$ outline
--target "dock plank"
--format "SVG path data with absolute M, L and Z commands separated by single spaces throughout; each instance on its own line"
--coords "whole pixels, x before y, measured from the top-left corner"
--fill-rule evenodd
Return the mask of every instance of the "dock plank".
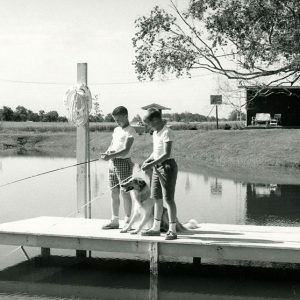
M 178 235 L 178 239 L 173 241 L 166 241 L 163 234 L 159 237 L 145 237 L 138 235 L 132 235 L 128 233 L 122 233 L 118 230 L 102 230 L 101 226 L 108 220 L 76 218 L 50 217 L 46 216 L 0 224 L 0 244 L 11 245 L 19 245 L 36 247 L 115 252 L 142 254 L 149 253 L 149 245 L 156 242 L 159 246 L 159 255 L 195 257 L 204 257 L 222 259 L 247 260 L 300 263 L 300 229 L 296 227 L 260 226 L 246 225 L 216 224 L 200 224 L 200 228 Z

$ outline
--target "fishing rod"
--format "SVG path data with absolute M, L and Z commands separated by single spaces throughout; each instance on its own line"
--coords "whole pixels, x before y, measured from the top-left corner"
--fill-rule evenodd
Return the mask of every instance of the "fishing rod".
M 20 182 L 23 181 L 36 177 L 47 174 L 62 170 L 77 166 L 90 163 L 90 162 L 94 162 L 99 160 L 99 158 L 97 158 L 97 159 L 85 161 L 85 162 L 78 163 L 71 165 L 59 168 L 44 172 L 33 175 L 16 180 L 0 185 L 0 188 L 3 187 L 10 185 L 14 183 Z

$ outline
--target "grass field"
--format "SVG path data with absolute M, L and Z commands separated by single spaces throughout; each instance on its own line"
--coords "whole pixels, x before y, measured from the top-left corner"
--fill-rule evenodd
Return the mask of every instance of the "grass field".
M 60 132 L 75 132 L 76 128 L 75 126 L 69 123 L 65 122 L 0 122 L 0 132 L 12 132 L 10 131 L 19 132 L 55 132 L 53 133 Z M 116 123 L 102 123 L 90 123 L 90 131 L 112 131 L 116 127 Z
M 300 129 L 239 130 L 175 130 L 176 140 L 174 144 L 174 155 L 177 159 L 182 161 L 188 166 L 203 165 L 235 168 L 260 169 L 267 167 L 282 167 L 287 168 L 300 169 Z M 37 128 L 34 123 L 28 124 L 26 123 L 23 128 L 20 123 L 7 124 L 3 125 L 0 131 L 0 155 L 28 154 L 32 154 L 75 157 L 75 149 L 76 133 L 74 128 L 67 124 L 54 124 L 44 123 Z M 96 157 L 108 147 L 111 139 L 111 132 L 103 130 L 99 131 L 95 130 L 90 134 L 91 144 L 91 156 Z M 144 134 L 137 137 L 134 147 L 134 156 L 137 161 L 141 161 L 147 157 L 150 153 L 152 148 L 152 137 L 148 134 Z M 31 130 L 27 129 L 32 126 Z
M 23 132 L 75 132 L 76 128 L 74 125 L 68 123 L 58 122 L 0 122 L 0 133 L 13 131 L 14 132 L 20 131 Z M 216 129 L 216 122 L 192 122 L 188 123 L 178 122 L 172 122 L 168 125 L 174 130 L 212 130 Z M 112 131 L 116 127 L 115 123 L 102 122 L 104 123 L 90 123 L 90 131 L 93 132 Z M 229 121 L 225 122 L 219 122 L 219 128 L 223 130 L 226 124 L 230 125 L 232 129 L 240 129 L 244 127 L 244 122 L 233 121 Z

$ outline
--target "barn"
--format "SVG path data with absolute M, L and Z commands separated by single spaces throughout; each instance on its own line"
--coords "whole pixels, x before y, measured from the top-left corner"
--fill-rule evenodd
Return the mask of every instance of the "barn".
M 266 115 L 270 114 L 270 120 L 277 120 L 279 126 L 287 126 L 296 127 L 300 126 L 300 86 L 288 87 L 283 86 L 269 87 L 265 90 L 261 91 L 258 95 L 256 95 L 260 88 L 253 86 L 248 86 L 250 87 L 245 87 L 246 91 L 246 100 L 247 122 L 247 126 L 255 126 L 259 122 L 255 122 L 255 117 L 257 120 L 257 116 Z

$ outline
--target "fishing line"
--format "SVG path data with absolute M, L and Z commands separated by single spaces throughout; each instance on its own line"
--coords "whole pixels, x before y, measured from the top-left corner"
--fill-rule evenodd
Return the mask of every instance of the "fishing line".
M 111 190 L 120 185 L 128 180 L 134 176 L 132 175 L 131 175 L 126 178 L 110 188 L 109 189 L 108 191 L 104 192 L 100 195 L 93 199 L 94 200 L 89 201 L 81 206 L 75 210 L 71 212 L 64 217 L 62 218 L 67 218 L 72 216 L 73 215 L 74 215 L 83 208 L 88 205 L 89 205 L 95 201 L 99 199 L 109 192 Z M 54 225 L 55 226 L 63 221 L 58 221 L 58 222 L 51 224 L 47 230 L 51 229 Z M 136 172 L 141 172 L 142 170 L 140 169 Z
M 86 161 L 87 162 L 78 163 L 71 165 L 55 169 L 47 171 L 33 175 L 16 180 L 0 185 L 0 188 L 3 187 L 10 185 L 14 183 L 20 182 L 23 181 L 40 176 L 51 173 L 62 170 L 73 167 L 85 164 L 87 164 L 91 162 L 98 161 L 99 159 L 98 157 L 97 159 Z
M 21 249 L 22 246 L 19 246 L 15 248 L 7 254 L 3 256 L 1 256 L 0 261 L 4 260 L 5 259 L 9 256 L 11 255 L 20 249 Z

